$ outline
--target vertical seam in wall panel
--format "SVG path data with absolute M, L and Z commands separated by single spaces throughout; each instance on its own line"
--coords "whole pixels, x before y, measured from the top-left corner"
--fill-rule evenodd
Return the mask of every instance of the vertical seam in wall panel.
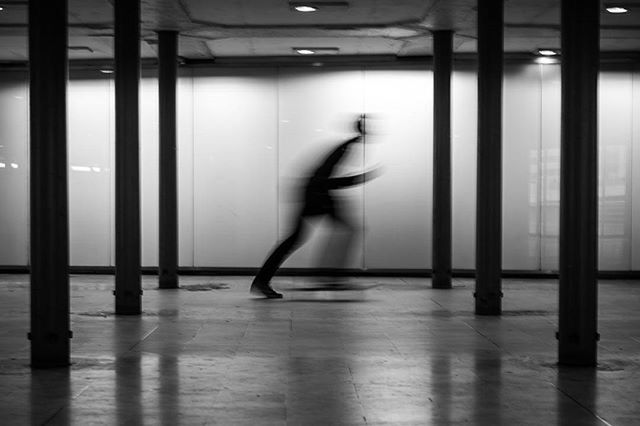
M 31 264 L 31 241 L 30 237 L 31 223 L 31 201 L 30 194 L 31 196 L 30 187 L 31 176 L 30 163 L 30 156 L 31 152 L 30 147 L 30 142 L 31 138 L 30 131 L 30 81 L 28 71 L 25 75 L 24 83 L 26 88 L 25 106 L 27 119 L 26 122 L 26 162 L 28 171 L 26 181 L 26 186 L 25 190 L 27 195 L 25 199 L 27 210 L 26 208 L 27 233 L 25 242 L 26 248 L 26 262 L 29 267 Z
M 638 96 L 640 75 L 640 67 L 636 66 L 633 77 L 632 96 L 634 108 L 632 111 L 632 123 L 633 128 L 632 137 L 632 153 L 635 161 L 638 156 L 638 151 L 634 152 L 634 148 L 640 150 L 640 139 L 640 134 L 638 134 L 638 130 L 640 130 L 640 126 L 634 123 L 633 124 L 634 117 L 640 112 L 637 108 L 640 100 L 635 98 Z M 633 263 L 637 256 L 636 252 L 633 248 L 633 244 L 634 238 L 640 238 L 640 236 L 633 233 L 633 221 L 632 223 L 632 230 L 631 234 L 632 242 L 632 258 L 631 269 L 634 270 L 634 263 Z M 640 177 L 640 173 L 632 173 L 632 187 L 631 190 L 634 191 L 638 184 L 633 178 L 636 176 Z M 635 192 L 632 192 L 632 214 L 635 209 L 635 205 L 639 202 L 636 198 L 636 204 L 633 203 Z M 640 269 L 640 264 L 636 269 Z M 632 168 L 634 164 L 632 161 Z
M 607 187 L 605 179 L 607 175 L 607 165 L 605 159 L 608 156 L 606 150 L 602 143 L 602 139 L 600 133 L 602 131 L 601 118 L 602 111 L 598 109 L 596 119 L 597 124 L 596 133 L 597 142 L 596 147 L 597 164 L 596 169 L 596 179 L 598 191 L 596 207 L 597 226 L 598 232 L 596 245 L 597 249 L 596 262 L 596 270 L 604 269 L 601 255 L 604 236 L 604 223 L 601 212 L 604 211 L 607 203 Z M 602 71 L 599 69 L 597 81 L 597 102 L 598 108 L 600 108 L 600 104 L 602 89 Z
M 636 67 L 633 74 L 631 99 L 634 107 L 631 112 L 631 124 L 632 128 L 631 137 L 631 154 L 634 158 L 637 157 L 637 152 L 634 153 L 634 149 L 640 149 L 640 144 L 635 144 L 633 143 L 640 139 L 640 135 L 637 134 L 638 126 L 633 123 L 634 118 L 640 111 L 637 110 L 639 100 L 638 102 L 633 98 L 638 95 L 638 81 L 640 78 L 640 67 Z M 633 196 L 634 192 L 631 192 L 631 199 L 632 217 L 631 228 L 631 268 L 633 271 L 634 267 L 633 260 L 635 259 L 636 255 L 633 242 L 635 238 L 639 238 L 639 236 L 633 234 L 633 211 L 635 205 L 633 201 L 634 200 Z M 638 184 L 633 178 L 634 176 L 633 160 L 632 158 L 631 169 L 631 191 L 634 191 Z M 636 175 L 640 177 L 640 172 Z M 639 203 L 637 199 L 635 203 Z
M 114 189 L 113 184 L 113 177 L 115 166 L 113 159 L 113 139 L 114 135 L 113 132 L 115 124 L 113 122 L 113 107 L 114 109 L 112 93 L 113 79 L 108 77 L 108 85 L 107 89 L 108 105 L 108 141 L 107 145 L 108 149 L 109 178 L 109 184 L 108 199 L 107 203 L 108 207 L 108 249 L 108 265 L 113 266 L 113 234 L 114 230 L 112 224 L 113 216 L 114 212 L 113 208 L 112 197 Z
M 275 174 L 276 196 L 275 224 L 276 236 L 276 241 L 278 241 L 280 237 L 280 188 L 281 190 L 280 181 L 280 124 L 281 126 L 280 119 L 280 75 L 281 67 L 276 67 L 275 73 L 276 85 L 276 143 Z
M 605 181 L 606 173 L 606 150 L 603 145 L 601 135 L 602 127 L 602 114 L 600 102 L 602 98 L 602 88 L 603 74 L 602 70 L 598 70 L 597 79 L 597 93 L 596 103 L 597 107 L 596 124 L 596 182 L 597 187 L 596 208 L 596 223 L 597 227 L 596 248 L 596 270 L 604 269 L 602 259 L 602 245 L 604 234 L 604 222 L 602 219 L 602 213 L 605 209 L 606 205 L 607 186 Z
M 636 72 L 632 67 L 631 74 L 631 110 L 630 131 L 629 152 L 627 164 L 627 176 L 631 175 L 629 181 L 630 182 L 627 197 L 629 201 L 627 211 L 629 219 L 630 217 L 628 232 L 629 237 L 628 270 L 633 270 L 634 240 L 634 235 L 633 231 L 634 225 L 633 221 L 634 201 L 634 174 L 633 170 L 634 162 L 634 143 L 635 139 L 634 128 L 634 117 L 636 116 L 634 94 L 635 96 L 636 82 Z
M 362 185 L 362 215 L 361 234 L 362 246 L 361 269 L 366 270 L 366 262 L 365 258 L 366 254 L 366 204 L 366 185 Z M 367 100 L 366 96 L 367 82 L 367 75 L 364 65 L 361 68 L 361 76 L 360 76 L 362 84 L 361 88 L 362 92 L 362 98 L 361 111 L 366 114 L 367 112 Z M 365 122 L 365 134 L 363 135 L 362 164 L 362 171 L 364 172 L 366 165 L 367 138 L 366 129 L 366 120 Z
M 635 170 L 633 167 L 638 156 L 638 152 L 633 150 L 640 149 L 640 144 L 636 143 L 640 141 L 640 135 L 638 134 L 639 126 L 634 122 L 634 118 L 640 111 L 637 110 L 639 99 L 635 98 L 638 96 L 638 82 L 640 78 L 640 67 L 636 66 L 633 72 L 632 81 L 632 100 L 634 108 L 632 110 L 632 157 L 633 155 L 632 163 L 632 201 L 631 205 L 632 209 L 632 224 L 631 239 L 632 243 L 631 254 L 631 270 L 640 269 L 640 264 L 637 269 L 633 263 L 637 256 L 634 249 L 635 245 L 633 243 L 635 238 L 640 238 L 640 236 L 634 235 L 633 213 L 636 208 L 635 206 L 638 200 L 634 201 L 635 189 L 638 184 L 634 178 L 640 174 L 633 172 Z
M 543 215 L 543 184 L 544 180 L 543 173 L 542 157 L 543 153 L 543 144 L 542 146 L 544 123 L 544 110 L 543 106 L 544 94 L 544 69 L 542 63 L 539 66 L 539 94 L 539 111 L 540 115 L 539 128 L 538 153 L 536 160 L 537 160 L 537 170 L 538 174 L 537 178 L 538 228 L 538 269 L 541 270 L 543 269 Z
M 192 250 L 191 259 L 192 266 L 195 267 L 196 252 L 195 229 L 196 225 L 195 195 L 196 194 L 195 187 L 195 136 L 196 134 L 195 123 L 195 72 L 192 68 L 191 73 L 191 128 L 191 201 L 192 209 L 191 214 L 192 218 L 191 235 Z

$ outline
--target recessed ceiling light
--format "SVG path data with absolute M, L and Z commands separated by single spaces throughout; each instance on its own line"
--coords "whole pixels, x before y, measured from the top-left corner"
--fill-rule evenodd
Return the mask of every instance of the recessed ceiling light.
M 537 53 L 542 56 L 554 56 L 558 55 L 558 51 L 554 49 L 544 48 L 540 48 L 542 49 L 538 49 Z
M 114 72 L 114 70 L 112 69 L 100 69 L 100 72 L 104 74 L 113 74 Z
M 339 51 L 339 47 L 295 47 L 291 49 L 298 54 L 303 55 L 336 55 Z
M 626 13 L 629 11 L 626 8 L 618 6 L 611 6 L 613 7 L 608 7 L 606 8 L 607 12 L 614 14 L 619 14 Z
M 4 10 L 4 9 L 1 5 L 0 7 L 0 11 Z
M 302 4 L 294 6 L 294 10 L 305 13 L 312 12 L 314 12 L 318 10 L 318 8 L 314 6 Z
M 349 9 L 349 2 L 342 0 L 337 1 L 325 0 L 320 1 L 310 0 L 294 0 L 296 1 L 289 0 L 289 10 L 304 13 L 315 12 L 321 9 L 324 12 L 328 12 L 339 13 L 341 9 Z

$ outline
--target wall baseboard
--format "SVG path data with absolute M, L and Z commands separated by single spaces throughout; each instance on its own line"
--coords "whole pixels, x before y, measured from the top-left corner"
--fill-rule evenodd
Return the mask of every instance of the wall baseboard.
M 278 271 L 278 276 L 313 276 L 390 277 L 403 277 L 430 278 L 432 273 L 431 269 L 343 269 L 293 268 L 283 268 Z M 243 276 L 254 276 L 259 268 L 207 267 L 180 267 L 178 271 L 180 275 L 191 276 L 226 276 L 230 275 Z M 559 275 L 558 271 L 503 270 L 502 278 L 523 279 L 558 279 Z M 111 275 L 115 274 L 115 266 L 69 266 L 69 274 L 102 274 Z M 640 271 L 598 271 L 598 279 L 616 279 L 627 280 L 640 279 Z M 0 274 L 27 274 L 31 271 L 28 266 L 20 265 L 5 265 L 0 267 Z M 455 278 L 475 278 L 475 271 L 471 269 L 454 269 L 451 274 Z M 144 275 L 157 275 L 157 267 L 142 267 L 140 272 Z

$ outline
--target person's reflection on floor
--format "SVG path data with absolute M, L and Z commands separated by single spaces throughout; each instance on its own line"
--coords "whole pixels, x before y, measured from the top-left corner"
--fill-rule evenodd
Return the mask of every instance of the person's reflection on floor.
M 365 128 L 365 116 L 361 114 L 356 121 L 355 125 L 358 135 L 342 143 L 330 152 L 310 174 L 303 188 L 302 195 L 303 204 L 299 212 L 294 218 L 293 230 L 289 236 L 276 246 L 265 262 L 252 282 L 250 292 L 272 298 L 282 298 L 282 294 L 275 291 L 270 284 L 272 278 L 282 263 L 298 248 L 305 242 L 308 236 L 309 227 L 308 220 L 325 217 L 329 217 L 336 226 L 344 227 L 348 232 L 353 232 L 353 227 L 344 209 L 344 205 L 334 196 L 333 191 L 363 183 L 379 175 L 380 169 L 376 167 L 359 174 L 343 176 L 333 176 L 336 167 L 349 151 L 354 144 L 364 142 Z

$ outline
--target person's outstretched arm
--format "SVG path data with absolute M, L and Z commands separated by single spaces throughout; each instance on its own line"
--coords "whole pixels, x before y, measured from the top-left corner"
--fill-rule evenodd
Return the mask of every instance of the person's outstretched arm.
M 360 174 L 350 175 L 338 177 L 332 177 L 327 180 L 327 185 L 329 189 L 337 189 L 356 185 L 361 184 L 367 181 L 379 176 L 381 173 L 381 167 L 378 166 Z

